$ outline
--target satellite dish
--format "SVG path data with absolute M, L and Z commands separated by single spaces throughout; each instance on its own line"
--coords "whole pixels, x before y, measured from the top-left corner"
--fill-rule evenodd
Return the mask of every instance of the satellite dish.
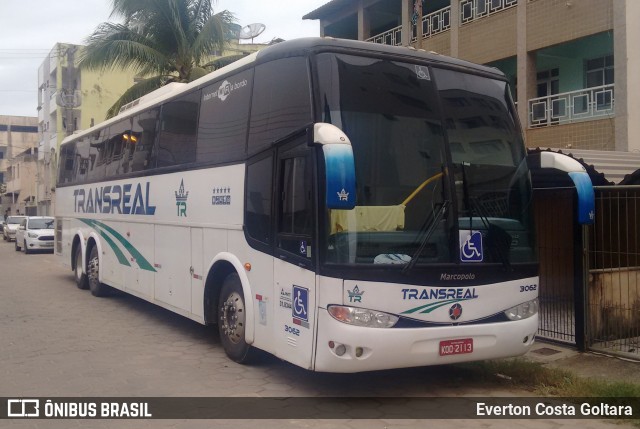
M 266 28 L 265 24 L 259 23 L 253 23 L 243 27 L 240 31 L 239 36 L 240 39 L 251 39 L 252 43 L 254 38 L 261 34 Z

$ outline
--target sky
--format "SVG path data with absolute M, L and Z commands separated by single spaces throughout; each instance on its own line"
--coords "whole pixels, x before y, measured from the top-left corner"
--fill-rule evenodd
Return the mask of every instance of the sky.
M 37 80 L 38 68 L 56 43 L 84 44 L 85 40 L 102 22 L 117 21 L 109 18 L 111 10 L 111 0 L 0 0 L 0 115 L 21 116 L 37 116 Z M 236 15 L 236 22 L 242 26 L 254 23 L 263 23 L 266 27 L 265 31 L 253 41 L 257 43 L 268 42 L 275 38 L 289 39 L 319 35 L 319 22 L 315 20 L 302 20 L 302 16 L 328 2 L 330 0 L 270 0 L 266 1 L 246 0 L 216 0 L 214 4 L 214 12 L 228 10 Z

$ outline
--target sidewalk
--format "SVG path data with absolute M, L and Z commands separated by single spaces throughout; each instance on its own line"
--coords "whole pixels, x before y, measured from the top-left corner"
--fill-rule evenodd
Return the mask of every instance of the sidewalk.
M 601 379 L 640 384 L 640 362 L 591 352 L 582 353 L 568 347 L 551 343 L 537 342 L 524 357 L 529 360 L 540 363 L 547 367 L 563 369 L 573 373 L 580 377 Z

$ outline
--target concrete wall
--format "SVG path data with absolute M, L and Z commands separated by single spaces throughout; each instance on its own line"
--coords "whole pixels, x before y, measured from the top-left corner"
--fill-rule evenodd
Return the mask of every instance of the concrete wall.
M 527 129 L 525 131 L 526 143 L 527 147 L 543 147 L 584 149 L 603 150 L 615 150 L 615 122 L 613 118 L 607 118 L 608 119 L 593 120 L 568 124 L 548 126 L 544 127 Z M 527 118 L 520 118 L 524 124 Z

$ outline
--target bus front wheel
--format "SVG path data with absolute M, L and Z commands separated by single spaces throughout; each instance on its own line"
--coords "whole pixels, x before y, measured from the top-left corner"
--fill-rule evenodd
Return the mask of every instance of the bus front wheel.
M 100 297 L 105 297 L 108 293 L 108 286 L 103 284 L 99 280 L 99 258 L 98 253 L 97 246 L 95 246 L 91 249 L 88 265 L 87 275 L 89 288 L 93 296 Z
M 246 313 L 245 302 L 241 283 L 238 275 L 234 273 L 226 277 L 222 286 L 219 303 L 220 303 L 218 325 L 219 336 L 224 349 L 228 357 L 234 361 L 240 363 L 245 363 L 249 360 L 251 347 L 245 340 Z

